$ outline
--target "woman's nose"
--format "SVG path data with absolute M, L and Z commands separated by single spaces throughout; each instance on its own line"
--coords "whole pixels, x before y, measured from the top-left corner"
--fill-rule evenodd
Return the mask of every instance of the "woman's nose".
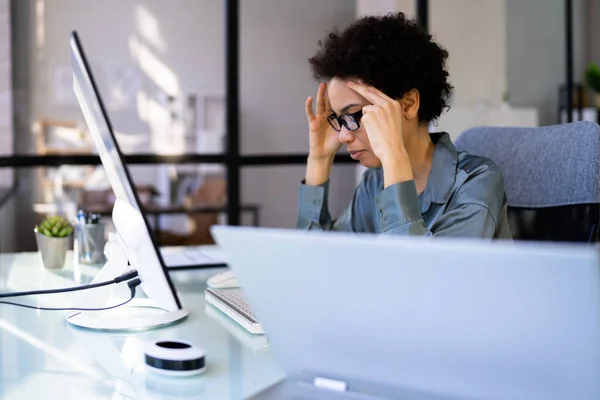
M 354 136 L 351 131 L 350 131 L 345 127 L 343 125 L 339 133 L 339 141 L 344 144 L 352 142 L 354 140 Z

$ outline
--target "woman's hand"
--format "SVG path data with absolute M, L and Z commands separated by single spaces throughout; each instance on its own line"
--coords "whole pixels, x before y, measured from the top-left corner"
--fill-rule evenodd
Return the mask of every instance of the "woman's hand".
M 339 134 L 332 128 L 327 119 L 332 112 L 325 92 L 327 87 L 326 83 L 321 83 L 318 89 L 316 105 L 316 114 L 313 110 L 313 97 L 308 97 L 305 104 L 305 112 L 308 120 L 309 130 L 309 154 L 307 162 L 307 167 L 305 183 L 309 185 L 320 185 L 326 182 L 328 179 L 335 155 L 341 146 L 339 139 Z
M 402 109 L 400 103 L 372 86 L 351 81 L 347 85 L 373 104 L 363 106 L 363 114 L 361 122 L 365 129 L 373 152 L 381 162 L 384 172 L 384 186 L 387 187 L 393 184 L 413 179 L 412 167 L 405 147 L 402 129 Z
M 387 160 L 395 157 L 399 154 L 406 153 L 403 139 L 401 119 L 402 121 L 402 113 L 401 106 L 399 102 L 389 97 L 379 90 L 371 86 L 350 81 L 347 85 L 358 93 L 372 104 L 363 107 L 363 115 L 361 119 L 361 123 L 365 128 L 373 151 L 383 164 Z
M 317 159 L 323 159 L 333 157 L 340 147 L 339 134 L 332 128 L 327 119 L 332 112 L 330 108 L 329 102 L 325 94 L 327 86 L 326 83 L 321 83 L 318 88 L 316 104 L 316 114 L 313 110 L 313 97 L 308 97 L 305 104 L 305 110 L 308 121 L 309 129 L 309 157 Z

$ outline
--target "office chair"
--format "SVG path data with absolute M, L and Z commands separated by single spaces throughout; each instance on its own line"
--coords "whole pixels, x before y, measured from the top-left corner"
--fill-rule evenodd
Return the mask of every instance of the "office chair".
M 577 122 L 565 124 L 533 128 L 515 127 L 478 127 L 467 130 L 454 141 L 457 149 L 493 160 L 502 170 L 504 175 L 509 223 L 514 239 L 530 240 L 596 243 L 600 238 L 600 126 L 591 122 Z

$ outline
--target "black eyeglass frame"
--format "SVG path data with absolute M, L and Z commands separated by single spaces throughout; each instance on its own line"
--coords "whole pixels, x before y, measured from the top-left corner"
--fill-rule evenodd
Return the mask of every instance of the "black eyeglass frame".
M 335 131 L 340 132 L 342 127 L 342 126 L 351 131 L 357 131 L 360 127 L 360 120 L 363 114 L 362 109 L 356 112 L 344 114 L 337 116 L 334 112 L 326 118 L 328 122 Z M 354 127 L 350 127 L 350 123 L 357 125 Z M 336 126 L 333 121 L 336 121 L 338 125 Z

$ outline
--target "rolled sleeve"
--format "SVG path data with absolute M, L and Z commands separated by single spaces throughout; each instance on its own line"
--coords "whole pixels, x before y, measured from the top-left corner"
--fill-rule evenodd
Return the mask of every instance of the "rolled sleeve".
M 330 219 L 327 202 L 329 189 L 329 181 L 317 186 L 306 185 L 303 180 L 300 185 L 299 191 L 298 210 L 297 214 L 298 218 L 298 228 L 307 228 L 309 229 L 315 226 L 321 226 L 328 223 Z
M 394 230 L 399 227 L 422 220 L 420 209 L 419 201 L 414 180 L 394 184 L 384 189 L 377 194 L 374 199 L 376 205 L 379 212 L 380 220 L 380 229 L 381 233 L 387 233 Z

